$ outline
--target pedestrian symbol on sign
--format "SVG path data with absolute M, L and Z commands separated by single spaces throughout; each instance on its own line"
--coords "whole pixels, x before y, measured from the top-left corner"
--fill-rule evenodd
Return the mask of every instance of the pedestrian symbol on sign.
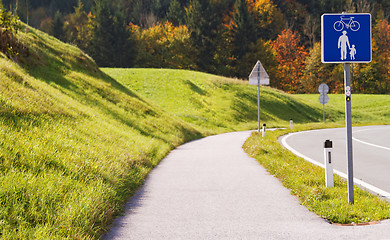
M 338 40 L 338 48 L 341 48 L 341 60 L 345 60 L 347 55 L 347 45 L 349 49 L 350 47 L 351 49 L 348 37 L 346 34 L 347 34 L 347 31 L 343 31 L 342 34 L 344 34 L 340 36 Z

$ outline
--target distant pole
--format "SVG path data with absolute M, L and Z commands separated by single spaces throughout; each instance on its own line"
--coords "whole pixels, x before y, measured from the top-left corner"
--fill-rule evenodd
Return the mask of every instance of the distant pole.
M 344 63 L 344 74 L 345 94 L 345 98 L 346 120 L 346 132 L 347 136 L 346 140 L 347 146 L 347 150 L 346 148 L 347 153 L 348 167 L 347 165 L 348 175 L 348 200 L 350 204 L 354 204 L 354 192 L 353 169 L 353 165 L 352 132 L 352 127 L 351 104 L 351 85 L 350 64 L 348 63 Z
M 325 124 L 325 106 L 324 108 L 325 104 L 323 104 L 323 121 Z M 323 98 L 325 98 L 324 96 Z
M 259 63 L 258 68 L 258 132 L 260 132 L 260 74 L 261 68 Z

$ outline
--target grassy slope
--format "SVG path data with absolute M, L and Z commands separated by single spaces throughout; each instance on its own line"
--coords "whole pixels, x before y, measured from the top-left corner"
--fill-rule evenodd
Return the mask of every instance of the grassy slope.
M 105 68 L 103 71 L 126 86 L 160 106 L 167 111 L 192 124 L 197 128 L 213 133 L 217 132 L 239 130 L 251 128 L 256 130 L 257 126 L 257 87 L 248 85 L 246 81 L 230 79 L 213 75 L 191 71 L 181 70 L 153 69 L 113 69 Z M 270 88 L 261 86 L 261 121 L 269 124 L 269 126 L 284 126 L 292 117 L 296 123 L 315 121 L 319 121 L 322 117 L 322 110 L 316 109 L 298 100 L 292 96 Z
M 245 81 L 231 79 L 193 71 L 160 69 L 116 69 L 104 68 L 103 71 L 121 83 L 165 110 L 192 124 L 196 127 L 209 132 L 220 132 L 228 130 L 239 130 L 251 128 L 257 128 L 257 87 L 248 85 Z M 290 118 L 293 118 L 295 123 L 322 122 L 322 106 L 318 100 L 319 94 L 290 95 L 267 87 L 261 86 L 261 121 L 267 123 L 268 126 L 287 126 Z M 353 123 L 390 124 L 390 112 L 386 110 L 390 104 L 390 95 L 367 95 L 357 94 L 353 96 L 352 105 Z M 343 124 L 345 115 L 344 106 L 344 95 L 331 94 L 329 103 L 325 105 L 326 117 L 327 121 Z
M 390 124 L 390 113 L 389 109 L 390 103 L 390 95 L 379 95 L 357 94 L 353 94 L 352 97 L 352 107 L 353 123 L 374 124 L 372 123 L 381 124 Z M 344 95 L 340 94 L 329 94 L 330 99 L 329 103 L 325 105 L 326 119 L 332 121 L 344 121 L 345 104 Z M 319 104 L 319 94 L 304 94 L 300 95 L 295 95 L 297 100 L 303 101 L 312 106 L 320 107 L 322 112 L 322 105 Z
M 21 59 L 18 65 L 0 55 L 0 185 L 0 239 L 97 239 L 113 215 L 119 212 L 121 205 L 142 182 L 148 172 L 174 147 L 186 141 L 209 134 L 257 127 L 257 89 L 239 81 L 196 72 L 179 70 L 105 69 L 113 78 L 101 72 L 90 58 L 78 49 L 60 42 L 34 29 L 28 29 L 27 33 L 20 33 L 21 41 L 29 47 L 30 55 Z M 285 125 L 291 117 L 298 123 L 322 120 L 322 108 L 317 105 L 262 86 L 262 119 L 274 126 Z M 342 110 L 334 109 L 337 119 L 342 118 Z
M 21 57 L 19 65 L 0 55 L 0 234 L 0 239 L 81 239 L 98 238 L 103 228 L 133 191 L 137 188 L 151 169 L 174 147 L 188 140 L 200 137 L 201 133 L 183 121 L 165 112 L 137 95 L 100 71 L 91 59 L 78 49 L 72 46 L 64 44 L 36 30 L 28 29 L 27 33 L 20 33 L 21 41 L 29 47 L 31 54 L 27 57 Z

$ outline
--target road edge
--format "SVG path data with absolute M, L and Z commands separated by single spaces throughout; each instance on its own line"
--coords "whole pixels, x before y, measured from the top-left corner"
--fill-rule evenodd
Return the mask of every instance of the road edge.
M 279 140 L 282 146 L 291 152 L 295 155 L 302 158 L 311 163 L 320 167 L 324 168 L 324 164 L 310 158 L 299 152 L 293 148 L 287 143 L 287 139 L 291 136 L 310 131 L 320 131 L 318 130 L 309 130 L 307 131 L 289 133 L 280 137 Z M 390 202 L 390 193 L 374 186 L 359 179 L 355 178 L 354 179 L 354 184 L 359 186 L 378 195 L 379 195 L 379 197 L 383 198 Z M 347 179 L 347 174 L 337 170 L 334 170 L 334 173 L 345 179 Z

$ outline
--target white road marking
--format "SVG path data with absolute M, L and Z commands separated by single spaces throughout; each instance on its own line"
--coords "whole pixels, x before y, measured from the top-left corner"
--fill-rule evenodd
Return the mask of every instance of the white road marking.
M 352 139 L 363 144 L 369 145 L 370 146 L 379 148 L 390 151 L 390 148 L 374 144 L 363 141 L 358 139 L 354 137 L 352 137 Z M 362 130 L 354 131 L 353 133 L 363 132 L 365 131 L 369 131 L 373 129 L 364 129 Z M 384 128 L 387 129 L 389 128 Z M 377 130 L 376 128 L 375 130 Z
M 292 136 L 299 134 L 304 132 L 297 132 L 295 133 L 291 133 L 283 136 L 281 140 L 282 145 L 287 149 L 299 157 L 303 158 L 307 161 L 323 168 L 324 168 L 324 164 L 321 164 L 321 163 L 310 158 L 299 152 L 293 148 L 287 143 L 287 139 Z M 385 198 L 390 199 L 390 193 L 376 187 L 359 179 L 355 178 L 354 179 L 354 183 L 363 187 Z M 344 173 L 334 169 L 334 173 L 345 179 L 347 179 L 347 174 Z M 315 131 L 319 131 L 317 130 L 312 130 Z

